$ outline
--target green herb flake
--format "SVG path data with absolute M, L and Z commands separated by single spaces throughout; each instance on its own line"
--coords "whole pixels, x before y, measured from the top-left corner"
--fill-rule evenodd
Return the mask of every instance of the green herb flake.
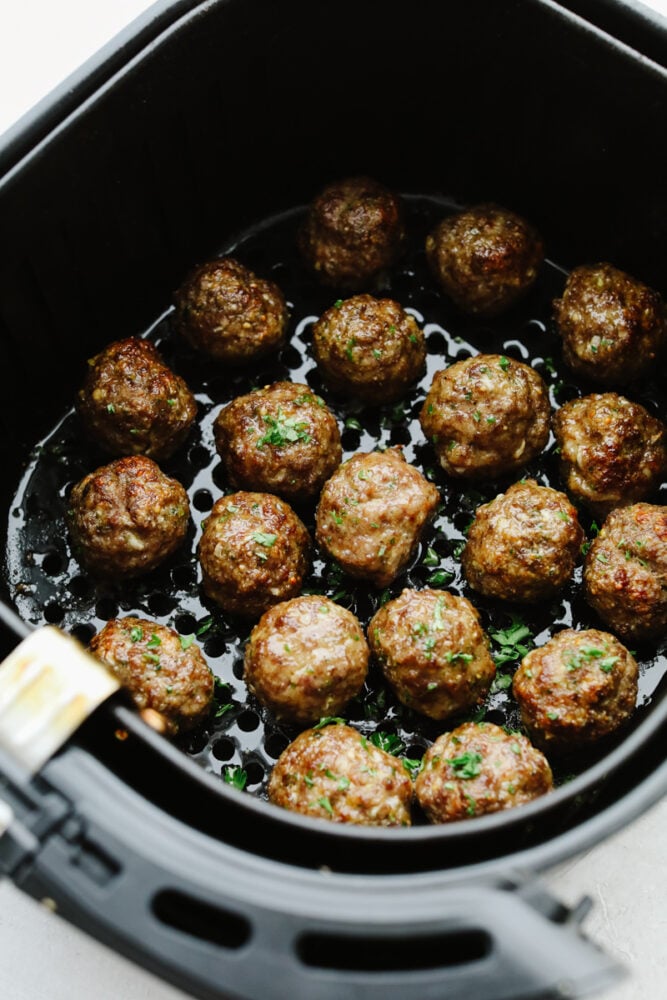
M 452 663 L 456 661 L 456 660 L 460 660 L 466 663 L 473 661 L 473 655 L 468 653 L 460 652 L 454 652 L 448 651 L 445 656 L 445 658 L 448 663 Z
M 258 544 L 266 548 L 272 548 L 277 539 L 278 535 L 259 531 L 252 534 L 252 540 Z
M 378 748 L 392 755 L 398 755 L 404 749 L 404 745 L 398 736 L 392 733 L 381 731 L 376 731 L 370 735 L 369 739 L 372 744 Z
M 243 791 L 247 783 L 247 774 L 244 769 L 239 766 L 229 765 L 225 767 L 223 774 L 223 778 L 226 783 L 231 785 L 239 791 Z
M 481 420 L 481 413 L 477 410 L 475 410 L 472 415 L 475 422 L 479 423 Z
M 308 424 L 303 421 L 299 421 L 297 417 L 285 417 L 280 409 L 277 416 L 264 415 L 263 420 L 269 429 L 257 442 L 257 447 L 261 448 L 267 445 L 282 447 L 288 444 L 299 442 L 309 442 L 311 437 L 307 430 Z
M 144 634 L 142 628 L 137 626 L 133 626 L 130 631 L 130 638 L 133 643 L 135 643 L 143 639 Z
M 432 547 L 428 547 L 426 556 L 423 560 L 423 565 L 430 567 L 437 566 L 439 562 L 439 557 L 436 551 Z
M 456 777 L 465 780 L 469 780 L 478 776 L 481 772 L 481 766 L 483 758 L 479 752 L 473 751 L 467 751 L 457 757 L 452 758 L 447 761 L 450 765 Z
M 115 413 L 115 407 L 113 403 L 109 403 L 106 408 L 108 413 L 113 414 Z
M 362 431 L 362 426 L 358 419 L 353 417 L 349 417 L 345 420 L 344 427 L 350 430 Z
M 321 729 L 326 726 L 330 725 L 339 724 L 345 724 L 345 719 L 341 717 L 326 716 L 321 718 L 312 728 L 316 731 Z
M 210 618 L 205 619 L 202 623 L 197 629 L 195 635 L 199 637 L 206 634 L 211 628 L 213 624 L 213 617 L 208 617 Z
M 340 309 L 343 303 L 343 300 L 339 298 L 334 303 L 334 308 L 339 309 Z
M 161 640 L 157 634 L 153 633 L 150 639 L 146 644 L 147 648 L 155 648 L 161 646 Z
M 454 574 L 448 571 L 442 570 L 434 573 L 429 576 L 427 583 L 432 586 L 439 587 L 448 584 L 453 578 Z
M 499 362 L 499 366 L 503 371 L 507 372 L 511 364 L 510 360 L 506 356 L 502 356 Z
M 187 651 L 193 644 L 195 639 L 194 634 L 190 634 L 185 636 L 180 636 L 180 644 L 183 651 Z
M 413 780 L 415 779 L 422 769 L 423 765 L 423 759 L 406 758 L 402 758 L 403 767 L 407 770 Z

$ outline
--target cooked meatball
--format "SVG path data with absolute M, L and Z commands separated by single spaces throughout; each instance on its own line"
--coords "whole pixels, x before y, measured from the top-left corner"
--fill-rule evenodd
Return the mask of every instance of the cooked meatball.
M 379 274 L 395 262 L 401 251 L 404 238 L 404 228 L 401 204 L 397 195 L 373 179 L 362 177 L 355 177 L 331 184 L 318 195 L 309 207 L 306 219 L 299 235 L 299 247 L 305 261 L 324 284 L 338 288 L 354 290 L 370 287 Z
M 449 216 L 442 220 L 426 240 L 427 259 L 435 277 L 445 292 L 462 311 L 482 317 L 493 317 L 503 312 L 528 291 L 536 280 L 544 255 L 543 241 L 533 227 L 516 213 L 492 204 L 482 204 Z
M 420 422 L 425 435 L 433 444 L 442 467 L 449 475 L 464 478 L 493 477 L 513 471 L 526 464 L 543 450 L 549 438 L 550 407 L 547 389 L 541 377 L 531 367 L 504 356 L 481 354 L 456 363 L 436 374 L 421 411 Z
M 370 647 L 388 682 L 404 705 L 431 718 L 440 720 L 471 708 L 485 697 L 495 674 L 495 665 L 489 653 L 488 643 L 481 627 L 478 612 L 468 600 L 443 591 L 428 589 L 419 591 L 404 589 L 400 596 L 386 603 L 369 622 L 368 631 Z
M 359 453 L 341 465 L 324 486 L 316 512 L 316 539 L 321 548 L 351 576 L 368 580 L 377 587 L 385 587 L 406 567 L 424 529 L 434 515 L 439 501 L 439 491 L 415 468 L 406 462 L 399 446 L 381 452 Z
M 175 295 L 175 319 L 176 327 L 192 347 L 216 360 L 236 365 L 245 364 L 279 350 L 287 334 L 288 312 L 283 294 L 275 283 L 258 277 L 233 258 L 226 257 L 202 264 L 192 272 Z
M 88 372 L 78 396 L 77 409 L 87 431 L 100 447 L 114 455 L 144 454 L 157 460 L 167 458 L 183 443 L 198 411 L 195 399 L 182 378 L 174 374 L 164 362 L 156 347 L 151 342 L 137 338 L 128 338 L 111 344 L 90 360 Z
M 540 486 L 533 480 L 526 480 L 513 485 L 504 493 L 478 508 L 469 530 L 462 556 L 463 569 L 470 586 L 487 596 L 510 601 L 529 603 L 552 597 L 566 584 L 572 575 L 584 536 L 575 509 L 564 494 L 551 488 Z
M 513 682 L 513 692 L 520 708 L 522 721 L 534 743 L 545 750 L 568 751 L 592 743 L 614 731 L 629 719 L 634 710 L 637 694 L 638 666 L 631 654 L 613 635 L 594 629 L 579 631 L 567 629 L 560 632 L 544 645 L 525 656 L 515 674 Z
M 398 303 L 390 299 L 378 299 L 365 293 L 336 303 L 320 317 L 313 329 L 313 353 L 324 380 L 332 389 L 358 398 L 368 403 L 390 402 L 402 396 L 413 382 L 417 380 L 424 367 L 426 352 L 425 339 L 413 316 L 405 312 Z
M 554 317 L 561 337 L 564 360 L 576 375 L 606 384 L 627 384 L 652 368 L 667 339 L 664 305 L 659 294 L 636 279 L 607 263 L 577 267 L 569 274 L 561 300 L 554 300 Z
M 667 471 L 667 427 L 641 406 L 613 392 L 587 396 L 567 402 L 554 416 L 553 427 L 560 454 L 562 476 L 569 493 L 598 516 L 603 518 L 614 508 L 645 498 L 658 487 Z
M 278 382 L 235 399 L 220 412 L 214 424 L 215 442 L 232 486 L 279 494 L 288 500 L 303 501 L 317 496 L 323 485 L 340 463 L 342 452 L 337 421 L 322 399 L 307 386 L 288 382 Z
M 357 731 L 346 725 L 339 724 L 305 730 L 282 753 L 275 766 L 268 785 L 269 799 L 275 804 L 299 813 L 340 823 L 349 823 L 373 826 L 409 826 L 411 822 L 412 781 L 400 760 L 375 746 Z
M 165 719 L 171 734 L 187 730 L 201 722 L 210 711 L 214 690 L 214 677 L 199 648 L 190 637 L 182 637 L 173 629 L 155 622 L 135 617 L 110 620 L 90 642 L 90 651 L 107 666 L 130 693 L 138 709 L 152 709 L 160 713 Z
M 266 612 L 252 631 L 245 655 L 245 679 L 249 689 L 278 719 L 305 725 L 309 725 L 324 717 L 337 715 L 349 700 L 361 691 L 367 672 L 369 652 L 360 623 L 351 612 L 325 597 L 301 596 L 273 607 Z
M 641 503 L 611 511 L 598 536 L 591 545 L 584 566 L 584 591 L 586 599 L 603 621 L 623 638 L 636 641 L 664 635 L 667 631 L 667 507 Z
M 240 491 L 221 498 L 214 505 L 205 523 L 199 545 L 199 554 L 204 592 L 225 611 L 247 618 L 257 618 L 270 607 L 299 594 L 308 565 L 310 539 L 307 530 L 292 509 L 278 497 L 269 494 Z
M 189 520 L 189 503 L 186 491 L 179 482 L 165 475 L 154 461 L 144 456 L 131 456 L 118 459 L 84 477 L 71 491 L 68 514 L 68 522 L 75 553 L 86 568 L 99 576 L 127 578 L 147 573 L 173 553 L 184 542 Z
M 426 753 L 422 769 L 416 780 L 415 789 L 418 801 L 432 823 L 443 823 L 456 821 L 522 805 L 550 791 L 553 786 L 552 772 L 546 758 L 523 735 L 507 732 L 494 724 L 469 722 L 439 737 Z

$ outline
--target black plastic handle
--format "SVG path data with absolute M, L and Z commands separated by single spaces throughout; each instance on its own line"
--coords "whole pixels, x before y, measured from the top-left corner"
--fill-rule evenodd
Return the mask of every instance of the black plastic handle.
M 494 878 L 469 882 L 458 871 L 396 876 L 355 876 L 303 869 L 262 858 L 208 838 L 151 806 L 80 748 L 71 747 L 46 767 L 42 776 L 72 804 L 71 816 L 13 876 L 17 884 L 37 898 L 50 897 L 64 916 L 113 947 L 198 997 L 212 1000 L 233 996 L 247 1000 L 285 1000 L 285 996 L 315 1000 L 441 1000 L 518 1000 L 551 997 L 583 997 L 602 989 L 619 978 L 619 966 L 584 939 L 567 910 L 530 883 L 522 886 L 499 867 Z

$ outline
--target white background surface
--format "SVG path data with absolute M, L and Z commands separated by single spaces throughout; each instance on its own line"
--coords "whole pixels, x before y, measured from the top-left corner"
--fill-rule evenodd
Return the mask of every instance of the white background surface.
M 627 966 L 630 978 L 605 994 L 603 1000 L 663 1000 L 667 995 L 667 799 L 626 830 L 586 854 L 550 873 L 546 880 L 556 896 L 572 904 L 584 894 L 592 896 L 595 906 L 585 925 L 588 935 Z M 5 1000 L 177 1000 L 184 995 L 122 959 L 50 913 L 6 883 L 0 883 L 0 999 Z M 5 0 L 0 13 L 0 134 L 149 4 L 140 0 Z M 667 16 L 667 0 L 655 0 L 650 5 Z

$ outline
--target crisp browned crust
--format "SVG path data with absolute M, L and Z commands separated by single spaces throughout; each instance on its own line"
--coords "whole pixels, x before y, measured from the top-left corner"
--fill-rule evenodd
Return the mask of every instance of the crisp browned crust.
M 106 452 L 121 456 L 144 454 L 156 460 L 167 458 L 183 443 L 196 416 L 197 406 L 194 397 L 183 380 L 166 365 L 155 346 L 145 339 L 128 338 L 109 345 L 89 362 L 88 372 L 78 396 L 77 409 L 87 432 Z
M 268 788 L 269 799 L 275 804 L 303 814 L 336 822 L 376 826 L 408 826 L 411 822 L 410 808 L 413 795 L 412 781 L 400 760 L 375 746 L 352 727 L 340 724 L 307 730 L 298 736 L 281 755 L 272 772 Z
M 524 657 L 514 676 L 513 693 L 520 707 L 522 721 L 532 740 L 546 752 L 553 750 L 568 752 L 594 742 L 616 730 L 628 720 L 634 711 L 637 694 L 638 667 L 632 655 L 614 636 L 596 629 L 579 631 L 568 629 L 557 634 L 543 646 L 533 650 Z
M 190 637 L 184 638 L 171 628 L 149 620 L 129 616 L 122 619 L 111 619 L 90 642 L 90 649 L 115 675 L 123 686 L 130 692 L 135 703 L 140 710 L 151 709 L 158 712 L 166 719 L 170 733 L 183 732 L 201 723 L 210 710 L 214 691 L 214 677 L 198 646 Z
M 425 435 L 433 445 L 441 465 L 449 475 L 464 478 L 491 478 L 519 469 L 539 454 L 546 445 L 549 437 L 550 407 L 546 385 L 538 373 L 528 366 L 502 355 L 481 354 L 456 363 L 436 374 L 420 413 L 420 422 Z
M 391 266 L 399 256 L 404 242 L 404 229 L 402 208 L 398 196 L 375 180 L 365 177 L 355 177 L 336 182 L 326 187 L 312 202 L 299 235 L 299 247 L 305 262 L 324 284 L 342 289 L 357 290 L 369 287 L 381 271 Z
M 278 382 L 235 399 L 221 410 L 214 423 L 215 442 L 230 483 L 236 488 L 275 493 L 291 501 L 304 501 L 317 496 L 323 485 L 340 463 L 342 456 L 339 428 L 336 419 L 323 400 L 306 385 L 284 382 Z
M 147 573 L 173 553 L 184 541 L 189 519 L 189 503 L 187 493 L 179 482 L 165 475 L 153 460 L 144 456 L 132 456 L 119 459 L 90 473 L 72 489 L 68 513 L 68 523 L 76 555 L 92 573 L 110 577 L 131 577 Z
M 294 512 L 283 500 L 271 494 L 240 491 L 221 498 L 215 504 L 205 522 L 198 552 L 202 571 L 202 583 L 205 593 L 225 611 L 247 618 L 257 618 L 270 607 L 298 595 L 308 566 L 310 540 L 307 530 Z
M 586 599 L 604 622 L 624 639 L 639 640 L 663 636 L 667 631 L 667 507 L 645 503 L 639 503 L 610 512 L 599 534 L 589 549 L 584 566 L 584 592 Z
M 266 611 L 251 633 L 245 654 L 245 680 L 250 691 L 278 718 L 309 726 L 323 717 L 338 715 L 350 699 L 359 693 L 366 677 L 369 653 L 363 631 L 356 617 L 349 611 L 325 597 L 308 595 L 282 603 Z
M 236 365 L 245 364 L 278 350 L 284 341 L 287 333 L 288 313 L 284 295 L 275 283 L 261 278 L 232 258 L 226 257 L 204 263 L 194 270 L 175 294 L 175 325 L 188 342 L 197 350 L 215 359 Z
M 484 317 L 499 315 L 526 293 L 536 280 L 544 255 L 543 243 L 535 229 L 516 213 L 492 204 L 483 204 L 446 217 L 426 239 L 427 259 L 436 279 L 448 296 L 465 312 Z
M 562 341 L 564 361 L 577 375 L 600 383 L 626 385 L 652 367 L 667 341 L 667 326 L 663 301 L 658 293 L 631 276 L 607 263 L 578 266 L 569 275 L 561 298 L 554 301 L 554 316 Z
M 545 757 L 522 734 L 510 733 L 492 723 L 466 723 L 439 737 L 425 754 L 423 767 L 415 783 L 416 798 L 432 823 L 452 822 L 522 805 L 550 791 L 554 785 L 551 770 Z
M 316 539 L 321 548 L 351 576 L 368 580 L 376 586 L 386 586 L 405 568 L 424 529 L 434 515 L 439 501 L 439 492 L 416 468 L 406 463 L 400 448 L 391 448 L 384 452 L 359 453 L 340 466 L 324 486 L 316 512 Z
M 400 701 L 408 707 L 433 719 L 443 719 L 471 708 L 486 696 L 496 670 L 476 609 L 468 600 L 445 591 L 426 589 L 419 591 L 406 589 L 396 598 L 386 603 L 372 618 L 368 627 L 369 644 L 375 658 Z
M 330 388 L 366 401 L 379 403 L 392 401 L 403 395 L 422 373 L 426 355 L 426 347 L 423 333 L 412 316 L 403 310 L 399 303 L 389 299 L 378 299 L 366 293 L 336 303 L 322 315 L 313 328 L 313 354 L 324 379 Z
M 467 542 L 462 554 L 462 564 L 468 583 L 476 590 L 488 596 L 511 601 L 530 603 L 550 597 L 557 593 L 571 578 L 584 536 L 575 509 L 565 494 L 548 487 L 540 486 L 531 479 L 513 485 L 504 493 L 478 508 L 468 532 Z

